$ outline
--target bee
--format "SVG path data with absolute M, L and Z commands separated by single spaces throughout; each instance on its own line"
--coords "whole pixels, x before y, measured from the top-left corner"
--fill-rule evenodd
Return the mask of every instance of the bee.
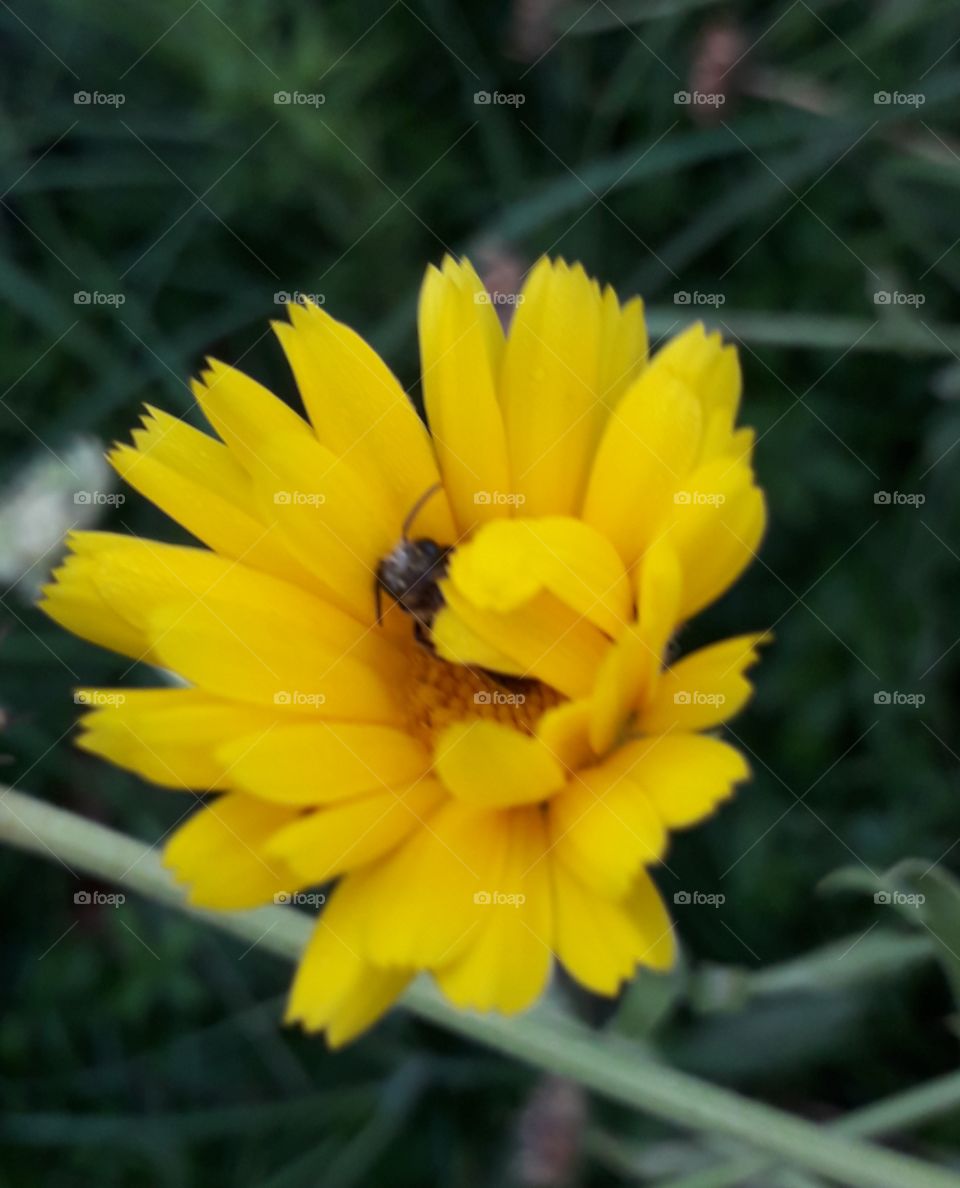
M 378 624 L 382 617 L 382 595 L 385 591 L 414 621 L 414 637 L 430 651 L 434 650 L 430 633 L 434 617 L 445 603 L 438 583 L 446 576 L 453 548 L 441 545 L 429 538 L 410 539 L 410 532 L 416 517 L 428 501 L 441 487 L 436 483 L 420 496 L 405 518 L 401 531 L 401 539 L 386 557 L 382 558 L 377 565 L 375 587 Z
M 382 595 L 385 591 L 414 621 L 414 638 L 433 655 L 436 651 L 431 635 L 433 620 L 446 603 L 438 583 L 447 575 L 449 561 L 454 552 L 454 546 L 443 546 L 429 538 L 410 539 L 410 531 L 417 516 L 428 501 L 441 487 L 436 483 L 420 496 L 405 518 L 401 531 L 401 539 L 388 555 L 380 560 L 377 565 L 375 591 L 378 624 L 382 618 Z M 527 678 L 463 665 L 476 675 L 485 677 L 513 692 L 523 691 L 530 683 Z

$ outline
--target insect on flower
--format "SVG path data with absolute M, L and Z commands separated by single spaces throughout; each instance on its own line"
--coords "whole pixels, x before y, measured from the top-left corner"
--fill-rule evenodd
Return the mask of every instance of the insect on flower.
M 441 489 L 440 484 L 434 484 L 417 500 L 404 521 L 400 540 L 387 556 L 379 561 L 376 571 L 377 622 L 382 619 L 382 593 L 385 592 L 413 618 L 415 638 L 429 650 L 433 650 L 430 631 L 434 617 L 445 603 L 438 583 L 446 576 L 448 561 L 454 549 L 442 546 L 430 538 L 410 539 L 410 531 L 419 512 L 431 497 Z
M 79 636 L 183 678 L 177 688 L 85 690 L 80 747 L 167 788 L 216 794 L 175 829 L 163 856 L 198 907 L 241 910 L 326 886 L 323 916 L 300 962 L 286 1016 L 340 1046 L 373 1024 L 422 971 L 456 1007 L 516 1013 L 538 1000 L 558 965 L 582 987 L 613 998 L 640 965 L 663 971 L 675 961 L 676 936 L 655 877 L 672 835 L 714 814 L 750 772 L 738 749 L 715 732 L 747 703 L 762 634 L 741 634 L 675 657 L 673 642 L 682 626 L 731 587 L 754 556 L 765 526 L 765 503 L 752 469 L 753 431 L 737 425 L 742 381 L 735 349 L 695 323 L 650 355 L 641 300 L 622 301 L 578 266 L 544 259 L 531 269 L 505 328 L 470 262 L 448 258 L 426 273 L 418 309 L 425 420 L 385 363 L 355 332 L 315 304 L 289 304 L 275 329 L 305 405 L 304 418 L 243 372 L 211 359 L 192 388 L 215 437 L 155 408 L 109 458 L 124 479 L 196 537 L 197 545 L 167 544 L 104 532 L 72 533 L 69 556 L 45 590 L 44 611 Z

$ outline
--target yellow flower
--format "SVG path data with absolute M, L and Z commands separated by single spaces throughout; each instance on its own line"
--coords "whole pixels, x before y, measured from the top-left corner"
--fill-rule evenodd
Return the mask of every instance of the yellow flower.
M 517 1012 L 539 997 L 556 958 L 584 987 L 609 996 L 642 964 L 663 970 L 674 958 L 673 928 L 647 869 L 663 857 L 668 833 L 708 816 L 749 772 L 740 752 L 706 733 L 744 705 L 759 636 L 733 638 L 666 664 L 667 648 L 678 626 L 725 591 L 748 563 L 764 529 L 764 502 L 751 471 L 752 432 L 735 426 L 741 384 L 736 352 L 696 324 L 648 359 L 643 311 L 562 262 L 539 261 L 519 296 L 508 336 L 471 265 L 449 259 L 425 276 L 418 315 L 428 432 L 388 367 L 355 333 L 316 306 L 292 306 L 277 332 L 309 416 L 304 420 L 251 378 L 212 360 L 193 391 L 217 439 L 153 408 L 111 459 L 121 476 L 207 546 L 183 547 L 104 533 L 79 533 L 43 604 L 53 619 L 98 644 L 180 675 L 188 688 L 88 692 L 81 746 L 166 787 L 221 792 L 179 827 L 165 857 L 199 906 L 242 909 L 337 880 L 295 979 L 288 1015 L 340 1045 L 374 1022 L 418 971 L 429 971 L 449 1000 L 462 1007 Z M 409 541 L 425 542 L 436 567 L 422 580 L 419 622 L 375 580 L 402 541 L 409 516 Z

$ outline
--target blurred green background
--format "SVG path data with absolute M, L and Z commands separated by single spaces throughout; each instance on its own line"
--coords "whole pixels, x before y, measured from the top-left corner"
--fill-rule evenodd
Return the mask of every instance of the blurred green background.
M 281 312 L 276 293 L 309 292 L 371 339 L 416 394 L 415 297 L 425 265 L 448 251 L 471 254 L 493 287 L 508 292 L 539 253 L 561 254 L 648 303 L 655 339 L 700 315 L 742 346 L 746 421 L 759 429 L 758 473 L 769 494 L 771 524 L 759 561 L 733 592 L 686 631 L 681 646 L 774 626 L 752 706 L 731 728 L 754 765 L 755 780 L 709 825 L 675 841 L 662 885 L 726 897 L 720 906 L 676 906 L 686 963 L 673 979 L 640 981 L 605 1026 L 632 1032 L 669 1063 L 824 1121 L 955 1067 L 960 914 L 951 868 L 960 869 L 958 769 L 960 462 L 960 119 L 960 11 L 945 0 L 712 4 L 709 0 L 528 0 L 463 7 L 440 0 L 334 2 L 13 0 L 0 6 L 6 68 L 0 78 L 0 312 L 4 347 L 0 418 L 0 617 L 0 779 L 153 843 L 183 811 L 182 801 L 73 750 L 74 685 L 116 682 L 127 665 L 59 632 L 29 605 L 64 528 L 95 511 L 109 529 L 178 537 L 139 497 L 93 509 L 75 504 L 69 463 L 89 487 L 89 444 L 126 436 L 145 400 L 197 421 L 186 382 L 211 352 L 296 400 L 267 321 Z M 138 899 L 96 909 L 73 904 L 77 881 L 61 866 L 2 852 L 3 976 L 0 992 L 0 1185 L 168 1186 L 529 1185 L 667 1183 L 717 1156 L 692 1136 L 605 1106 L 397 1013 L 344 1054 L 277 1026 L 290 971 L 283 963 Z M 960 1121 L 954 1116 L 909 1136 L 914 1152 L 960 1169 Z M 908 858 L 894 884 L 929 893 L 924 912 L 873 902 L 873 876 Z M 842 887 L 820 884 L 841 867 L 860 872 Z M 611 1012 L 579 999 L 574 1009 L 598 1022 Z

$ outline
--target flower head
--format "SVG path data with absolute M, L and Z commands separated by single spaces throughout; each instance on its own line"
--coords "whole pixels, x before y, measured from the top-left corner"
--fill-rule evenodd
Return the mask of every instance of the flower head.
M 749 561 L 764 529 L 764 503 L 751 469 L 752 432 L 735 426 L 741 384 L 736 352 L 696 324 L 648 358 L 643 311 L 562 262 L 539 261 L 519 295 L 508 335 L 472 266 L 449 259 L 426 275 L 418 311 L 426 427 L 390 370 L 360 337 L 316 306 L 293 306 L 277 331 L 307 411 L 304 420 L 252 378 L 212 360 L 193 389 L 215 438 L 153 408 L 110 460 L 126 480 L 206 546 L 185 547 L 102 533 L 79 533 L 44 602 L 47 613 L 74 632 L 134 659 L 177 672 L 187 688 L 88 692 L 80 746 L 170 788 L 219 792 L 174 833 L 165 857 L 199 906 L 244 908 L 336 880 L 293 985 L 288 1015 L 339 1045 L 373 1022 L 419 971 L 429 971 L 446 997 L 459 1006 L 517 1012 L 538 998 L 556 961 L 593 992 L 612 995 L 639 965 L 668 968 L 676 951 L 672 926 L 648 871 L 663 857 L 669 833 L 708 816 L 749 772 L 739 751 L 708 733 L 744 705 L 759 636 L 734 638 L 666 662 L 677 627 L 728 589 Z

